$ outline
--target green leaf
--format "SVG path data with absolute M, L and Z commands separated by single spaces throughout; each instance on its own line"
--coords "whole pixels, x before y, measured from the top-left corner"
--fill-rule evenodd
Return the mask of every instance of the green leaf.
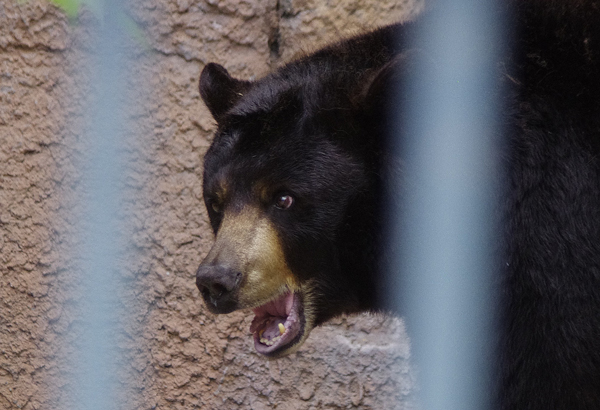
M 80 7 L 82 0 L 49 0 L 53 3 L 62 9 L 67 15 L 71 19 L 77 17 Z

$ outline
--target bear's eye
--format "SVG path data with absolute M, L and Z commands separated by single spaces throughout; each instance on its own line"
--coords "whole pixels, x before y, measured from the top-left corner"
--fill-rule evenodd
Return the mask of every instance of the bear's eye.
M 222 211 L 222 205 L 216 201 L 210 201 L 210 206 L 215 213 L 221 213 Z
M 286 210 L 290 208 L 293 204 L 294 202 L 294 198 L 290 195 L 280 195 L 276 197 L 275 203 L 275 207 L 282 210 Z

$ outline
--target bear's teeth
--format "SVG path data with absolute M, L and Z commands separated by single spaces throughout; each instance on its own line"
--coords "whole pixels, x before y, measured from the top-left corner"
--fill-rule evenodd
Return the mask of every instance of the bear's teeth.
M 277 342 L 281 337 L 282 336 L 278 336 L 270 340 L 263 337 L 260 337 L 259 341 L 263 344 L 268 345 L 266 346 L 271 346 Z
M 286 330 L 285 326 L 281 323 L 279 323 L 278 326 L 280 333 L 280 335 L 283 335 L 284 334 Z

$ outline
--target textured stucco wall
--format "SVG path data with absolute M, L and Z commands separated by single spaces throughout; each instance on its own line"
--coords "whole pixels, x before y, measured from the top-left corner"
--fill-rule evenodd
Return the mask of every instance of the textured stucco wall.
M 70 100 L 78 89 L 84 90 L 83 73 L 72 63 L 78 59 L 66 19 L 55 9 L 42 2 L 17 5 L 16 1 L 0 1 L 0 409 L 22 408 L 29 409 L 53 408 L 44 404 L 57 399 L 61 391 L 71 339 L 68 332 L 74 313 L 69 308 L 73 286 L 71 252 L 73 228 L 72 216 L 76 206 L 73 195 L 77 181 L 76 177 L 78 112 L 78 102 Z
M 126 285 L 121 293 L 123 317 L 118 343 L 123 357 L 122 372 L 115 376 L 123 387 L 119 409 L 245 408 L 264 409 L 410 408 L 410 395 L 415 385 L 409 369 L 409 348 L 402 321 L 378 315 L 346 316 L 315 330 L 300 352 L 273 362 L 255 354 L 248 329 L 252 318 L 247 311 L 219 317 L 206 312 L 194 283 L 194 272 L 213 241 L 201 200 L 201 161 L 216 126 L 199 98 L 197 87 L 200 70 L 210 60 L 225 65 L 233 75 L 252 80 L 293 57 L 344 36 L 410 17 L 420 9 L 420 2 L 405 0 L 142 0 L 128 2 L 128 13 L 143 31 L 146 43 L 131 51 L 136 55 L 130 87 L 137 90 L 129 110 L 131 140 L 138 146 L 128 151 L 129 174 L 125 182 L 130 198 L 125 204 L 123 274 Z M 57 409 L 69 402 L 73 364 L 69 359 L 77 336 L 77 286 L 81 274 L 77 262 L 76 217 L 82 213 L 78 200 L 84 189 L 78 169 L 85 146 L 83 139 L 90 62 L 84 55 L 91 41 L 85 25 L 95 20 L 85 9 L 73 24 L 59 10 L 42 0 L 0 0 L 0 408 Z

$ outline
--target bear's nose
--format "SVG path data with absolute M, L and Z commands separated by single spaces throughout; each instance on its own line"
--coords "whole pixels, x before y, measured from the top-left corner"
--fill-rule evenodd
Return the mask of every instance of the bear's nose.
M 222 265 L 200 265 L 196 273 L 196 284 L 205 301 L 209 310 L 215 313 L 229 313 L 236 309 L 236 302 L 234 292 L 238 287 L 242 278 L 242 273 Z

